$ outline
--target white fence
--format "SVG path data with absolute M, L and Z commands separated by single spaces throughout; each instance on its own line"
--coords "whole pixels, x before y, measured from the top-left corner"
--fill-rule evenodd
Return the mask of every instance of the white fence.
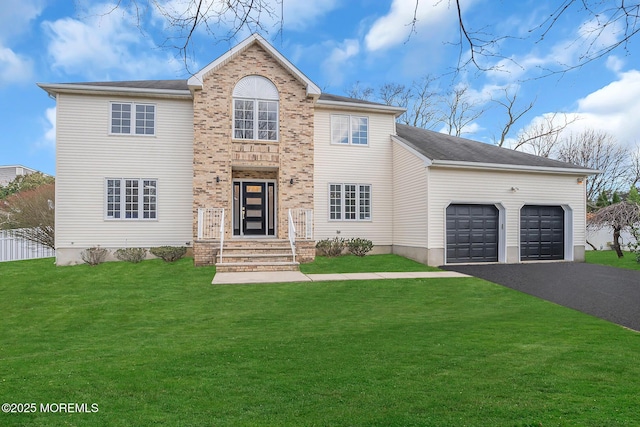
M 16 237 L 15 232 L 17 230 L 0 230 L 0 262 L 52 257 L 55 257 L 55 251 L 49 247 Z

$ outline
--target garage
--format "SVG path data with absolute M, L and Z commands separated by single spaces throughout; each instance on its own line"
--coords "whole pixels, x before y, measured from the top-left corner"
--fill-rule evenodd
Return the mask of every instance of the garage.
M 452 204 L 446 208 L 446 263 L 489 262 L 498 262 L 499 222 L 499 212 L 496 206 L 492 205 L 468 204 Z
M 565 217 L 564 209 L 560 206 L 546 206 L 526 205 L 521 209 L 520 222 L 520 248 L 521 260 L 561 260 L 565 259 L 564 247 L 565 231 Z

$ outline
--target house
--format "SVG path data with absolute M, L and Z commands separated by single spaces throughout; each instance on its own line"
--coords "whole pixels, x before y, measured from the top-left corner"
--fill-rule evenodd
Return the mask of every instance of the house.
M 251 36 L 186 80 L 40 84 L 57 102 L 56 256 L 58 265 L 79 262 L 81 250 L 95 246 L 108 248 L 192 245 L 196 265 L 218 264 L 218 271 L 296 269 L 298 262 L 314 259 L 315 242 L 321 239 L 361 237 L 373 240 L 376 253 L 397 253 L 431 265 L 462 262 L 517 262 L 533 260 L 583 260 L 585 247 L 585 177 L 593 172 L 576 166 L 396 123 L 402 108 L 322 93 L 319 87 L 259 35 Z
M 6 186 L 18 176 L 22 176 L 27 175 L 38 172 L 37 170 L 33 169 L 20 165 L 8 165 L 6 166 L 0 166 L 0 187 Z

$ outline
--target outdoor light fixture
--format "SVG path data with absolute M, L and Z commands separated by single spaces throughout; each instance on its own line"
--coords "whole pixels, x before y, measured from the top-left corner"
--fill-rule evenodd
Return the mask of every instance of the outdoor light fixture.
M 584 180 L 584 178 L 583 177 L 579 177 L 578 179 L 577 177 L 577 182 L 578 184 L 582 184 Z
M 289 183 L 291 185 L 295 184 L 294 183 L 294 178 L 290 178 Z
M 516 192 L 520 189 L 517 187 L 511 187 L 511 191 L 514 192 Z
M 216 183 L 219 183 L 220 181 L 220 180 L 219 176 L 216 176 Z

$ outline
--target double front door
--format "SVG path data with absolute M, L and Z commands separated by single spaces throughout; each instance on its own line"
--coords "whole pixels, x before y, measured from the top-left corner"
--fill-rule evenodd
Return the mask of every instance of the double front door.
M 275 182 L 263 181 L 235 181 L 233 184 L 233 226 L 234 236 L 275 236 L 275 214 L 276 210 L 275 201 Z

